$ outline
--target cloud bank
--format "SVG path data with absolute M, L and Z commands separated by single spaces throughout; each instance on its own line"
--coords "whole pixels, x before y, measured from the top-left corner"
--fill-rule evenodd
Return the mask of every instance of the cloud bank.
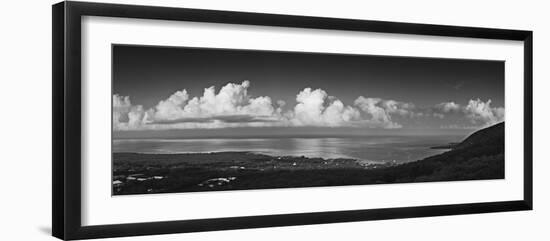
M 147 109 L 140 105 L 133 105 L 129 96 L 113 95 L 113 129 L 117 131 L 130 130 L 183 129 L 202 129 L 240 127 L 284 126 L 346 127 L 379 128 L 391 129 L 404 127 L 398 120 L 426 117 L 432 117 L 442 119 L 449 115 L 461 115 L 475 125 L 486 125 L 496 123 L 504 120 L 504 107 L 497 108 L 491 107 L 491 100 L 484 102 L 479 99 L 469 101 L 468 105 L 462 106 L 454 102 L 445 102 L 426 108 L 420 108 L 411 103 L 378 98 L 360 96 L 355 99 L 351 105 L 347 105 L 334 96 L 330 96 L 325 90 L 319 89 L 305 88 L 297 93 L 294 106 L 290 106 L 283 100 L 273 100 L 268 96 L 253 96 L 249 94 L 250 81 L 244 81 L 240 84 L 228 83 L 217 91 L 215 86 L 205 88 L 201 96 L 191 97 L 185 89 L 177 91 L 151 108 Z
M 476 127 L 474 126 L 480 126 L 482 127 L 492 125 L 504 121 L 505 111 L 503 107 L 491 107 L 491 101 L 490 99 L 485 102 L 479 99 L 471 100 L 464 106 L 460 105 L 453 102 L 444 102 L 439 104 L 434 107 L 433 115 L 442 118 L 446 117 L 444 115 L 457 114 L 462 115 L 470 122 L 470 126 L 464 126 L 465 129 L 471 129 Z M 459 125 L 453 124 L 451 129 L 455 129 L 461 126 Z

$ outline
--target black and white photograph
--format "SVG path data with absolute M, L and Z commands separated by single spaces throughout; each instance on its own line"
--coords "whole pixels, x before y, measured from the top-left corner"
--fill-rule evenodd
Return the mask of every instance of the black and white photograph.
M 7 1 L 0 16 L 2 25 L 2 95 L 2 153 L 0 240 L 49 241 L 55 240 L 218 241 L 363 241 L 367 240 L 476 241 L 549 240 L 550 200 L 550 163 L 548 156 L 550 81 L 550 22 L 546 1 L 482 1 L 390 0 L 386 1 L 244 0 L 99 0 Z
M 146 194 L 281 188 L 304 188 L 333 186 L 505 179 L 505 145 L 504 61 L 324 53 L 112 44 L 112 195 Z

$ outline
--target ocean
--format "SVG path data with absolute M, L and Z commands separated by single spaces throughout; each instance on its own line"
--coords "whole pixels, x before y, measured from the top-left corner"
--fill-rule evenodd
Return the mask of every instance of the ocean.
M 443 149 L 430 149 L 430 147 L 444 145 L 453 142 L 460 142 L 465 136 L 364 136 L 358 137 L 296 138 L 292 137 L 274 138 L 269 138 L 205 139 L 121 139 L 113 140 L 113 152 L 153 153 L 158 154 L 181 153 L 204 153 L 213 152 L 240 151 L 259 153 L 275 156 L 299 156 L 329 158 L 349 158 L 371 162 L 386 162 L 390 161 L 401 163 L 418 160 L 447 151 Z

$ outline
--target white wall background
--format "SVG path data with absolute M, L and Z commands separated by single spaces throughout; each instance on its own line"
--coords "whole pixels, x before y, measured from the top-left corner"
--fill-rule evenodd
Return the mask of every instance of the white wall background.
M 124 238 L 114 240 L 245 240 L 424 240 L 549 240 L 548 223 L 550 219 L 550 162 L 544 153 L 546 137 L 550 132 L 546 121 L 550 116 L 546 106 L 550 75 L 547 59 L 550 41 L 550 18 L 547 13 L 550 8 L 544 1 L 489 1 L 387 0 L 383 1 L 349 0 L 328 1 L 310 0 L 279 0 L 275 1 L 227 0 L 112 0 L 108 2 L 179 6 L 183 7 L 258 12 L 411 22 L 534 30 L 534 107 L 535 111 L 534 128 L 534 211 L 377 221 L 213 232 Z M 55 1 L 30 0 L 3 2 L 0 14 L 0 97 L 1 157 L 0 240 L 55 240 L 49 234 L 51 227 L 51 6 Z

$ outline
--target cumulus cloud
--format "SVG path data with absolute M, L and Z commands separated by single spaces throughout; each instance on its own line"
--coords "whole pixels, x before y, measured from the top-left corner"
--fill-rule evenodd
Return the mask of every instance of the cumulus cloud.
M 199 97 L 194 97 L 190 99 L 188 94 L 185 89 L 172 94 L 168 99 L 161 101 L 156 106 L 153 118 L 156 122 L 169 120 L 172 121 L 179 119 L 192 118 L 210 118 L 215 119 L 221 116 L 235 115 L 260 116 L 272 116 L 275 111 L 270 97 L 262 96 L 255 98 L 250 97 L 247 90 L 250 85 L 250 81 L 244 81 L 240 84 L 236 84 L 230 83 L 222 87 L 217 94 L 214 86 L 204 89 L 203 95 Z
M 248 93 L 248 89 L 250 85 L 250 81 L 244 81 L 240 84 L 229 83 L 216 92 L 215 85 L 204 89 L 202 96 L 190 98 L 185 89 L 176 92 L 170 96 L 165 100 L 160 101 L 153 109 L 151 118 L 153 124 L 179 124 L 171 127 L 186 128 L 217 128 L 224 127 L 224 123 L 242 123 L 246 125 L 252 125 L 253 122 L 273 122 L 274 118 L 278 118 L 280 112 L 274 106 L 270 97 L 266 96 L 262 96 L 253 98 Z
M 253 98 L 248 93 L 249 81 L 244 81 L 240 84 L 230 83 L 224 86 L 217 92 L 214 86 L 205 89 L 201 97 L 190 97 L 186 89 L 177 91 L 164 100 L 159 101 L 157 105 L 147 111 L 140 105 L 132 105 L 129 96 L 113 95 L 113 128 L 117 130 L 140 129 L 160 129 L 215 128 L 243 126 L 254 126 L 269 125 L 279 119 L 281 110 L 274 107 L 270 97 L 264 96 Z
M 462 111 L 462 106 L 456 103 L 451 101 L 452 102 L 444 102 L 437 104 L 431 108 L 427 109 L 425 114 L 441 119 L 445 118 L 446 114 L 453 114 L 458 113 Z
M 129 96 L 119 96 L 118 94 L 114 94 L 112 99 L 113 109 L 113 123 L 127 122 L 127 115 L 132 105 Z
M 384 108 L 387 113 L 392 114 L 396 114 L 402 116 L 409 117 L 413 117 L 416 115 L 415 111 L 416 107 L 414 104 L 392 100 L 381 100 L 380 105 Z
M 433 116 L 443 119 L 446 114 L 456 114 L 461 115 L 469 121 L 469 125 L 460 125 L 454 124 L 441 126 L 441 128 L 448 129 L 473 129 L 477 127 L 484 127 L 504 121 L 504 107 L 491 107 L 491 101 L 490 99 L 485 102 L 479 99 L 471 99 L 465 106 L 452 102 L 445 102 L 435 105 L 431 111 Z
M 443 102 L 441 103 L 436 105 L 435 108 L 440 111 L 444 113 L 450 113 L 457 112 L 461 110 L 461 106 L 458 104 L 454 102 Z
M 361 96 L 354 101 L 354 104 L 360 108 L 368 117 L 364 120 L 372 126 L 377 126 L 385 128 L 401 128 L 401 125 L 392 121 L 390 113 L 401 113 L 406 110 L 399 109 L 394 103 L 394 101 L 388 102 L 383 100 L 379 98 L 368 98 Z
M 504 120 L 504 107 L 495 108 L 491 107 L 491 100 L 484 102 L 479 99 L 470 101 L 467 105 L 463 106 L 454 102 L 443 102 L 427 108 L 418 107 L 411 103 L 394 100 L 360 96 L 350 105 L 346 105 L 338 98 L 330 95 L 323 89 L 305 88 L 297 93 L 295 100 L 297 104 L 289 106 L 284 100 L 273 101 L 269 96 L 253 96 L 249 94 L 250 81 L 244 81 L 240 84 L 230 83 L 223 86 L 217 91 L 215 86 L 205 88 L 202 95 L 194 97 L 190 96 L 186 89 L 177 91 L 147 110 L 142 105 L 133 105 L 128 96 L 113 95 L 113 129 L 118 130 L 166 129 L 218 128 L 235 127 L 290 126 L 348 127 L 385 128 L 402 128 L 401 122 L 404 118 L 433 117 L 443 119 L 448 114 L 460 114 L 474 125 L 488 125 Z
M 176 92 L 169 97 L 165 100 L 160 101 L 155 108 L 155 113 L 154 118 L 164 120 L 172 120 L 176 119 L 181 118 L 184 112 L 184 108 L 187 101 L 188 101 L 189 97 L 186 90 L 182 90 Z
M 491 125 L 500 122 L 504 121 L 504 108 L 500 107 L 497 108 L 491 107 L 491 101 L 490 99 L 486 102 L 481 101 L 479 98 L 475 100 L 470 100 L 467 106 L 463 109 L 466 116 L 471 122 L 473 124 Z
M 148 121 L 148 113 L 144 111 L 143 107 L 140 105 L 132 105 L 129 96 L 122 96 L 115 94 L 112 99 L 113 107 L 113 112 L 112 116 L 113 120 L 113 129 L 117 130 L 134 129 L 139 128 Z
M 359 111 L 351 106 L 346 106 L 339 100 L 333 97 L 329 97 L 327 93 L 321 89 L 312 90 L 311 88 L 306 88 L 297 94 L 296 98 L 297 104 L 291 113 L 287 114 L 291 123 L 296 126 L 334 126 L 351 125 L 354 121 L 358 121 L 360 117 Z

